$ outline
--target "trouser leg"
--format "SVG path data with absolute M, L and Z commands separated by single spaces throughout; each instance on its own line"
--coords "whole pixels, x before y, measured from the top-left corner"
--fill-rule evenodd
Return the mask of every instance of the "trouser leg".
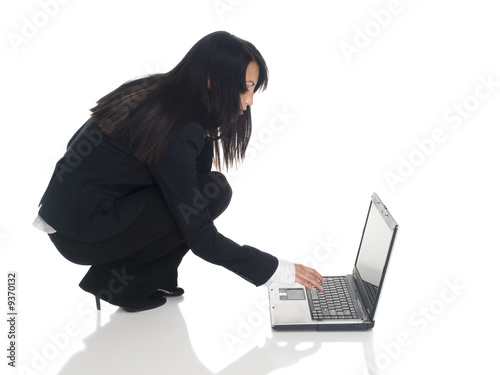
M 158 290 L 170 285 L 173 281 L 177 282 L 177 269 L 188 249 L 186 245 L 182 243 L 174 249 L 169 249 L 166 245 L 170 242 L 170 238 L 161 238 L 137 252 L 125 258 L 106 264 L 92 266 L 80 283 L 81 288 L 112 304 L 120 306 L 133 306 L 141 303 Z
M 112 304 L 120 306 L 133 306 L 146 299 L 158 289 L 172 289 L 177 286 L 178 268 L 188 249 L 187 245 L 180 231 L 176 229 L 166 234 L 156 235 L 152 233 L 145 236 L 141 235 L 145 227 L 144 232 L 151 232 L 152 225 L 160 227 L 157 222 L 162 222 L 163 209 L 159 210 L 162 205 L 156 190 L 151 189 L 155 210 L 148 219 L 148 214 L 143 215 L 138 222 L 131 227 L 130 233 L 123 233 L 115 238 L 97 243 L 84 243 L 65 238 L 56 233 L 50 237 L 56 246 L 66 258 L 79 264 L 91 264 L 92 266 L 80 283 L 81 288 Z M 198 174 L 199 190 L 205 195 L 208 210 L 213 219 L 219 216 L 228 206 L 231 199 L 232 191 L 225 177 L 220 172 L 207 172 Z M 165 204 L 165 213 L 169 212 Z M 127 251 L 123 252 L 126 247 Z
M 172 253 L 170 257 L 170 262 L 172 266 L 172 272 L 166 276 L 165 280 L 159 288 L 169 291 L 175 289 L 178 285 L 178 268 L 183 258 L 189 249 L 186 243 L 184 243 L 175 250 Z

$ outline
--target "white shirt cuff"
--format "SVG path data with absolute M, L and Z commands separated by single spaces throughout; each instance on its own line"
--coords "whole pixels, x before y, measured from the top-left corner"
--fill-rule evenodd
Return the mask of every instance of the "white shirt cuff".
M 295 284 L 295 267 L 294 263 L 284 260 L 278 258 L 279 263 L 277 268 L 275 272 L 267 282 L 262 285 L 269 287 L 273 282 L 277 282 L 287 284 Z

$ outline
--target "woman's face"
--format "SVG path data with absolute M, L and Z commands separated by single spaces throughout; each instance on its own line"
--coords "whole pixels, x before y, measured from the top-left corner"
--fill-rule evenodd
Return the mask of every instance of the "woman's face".
M 253 100 L 254 90 L 259 78 L 259 69 L 258 65 L 255 61 L 251 61 L 248 65 L 246 72 L 246 92 L 241 94 L 240 93 L 241 103 L 241 108 L 240 115 L 247 110 L 247 107 L 253 104 Z

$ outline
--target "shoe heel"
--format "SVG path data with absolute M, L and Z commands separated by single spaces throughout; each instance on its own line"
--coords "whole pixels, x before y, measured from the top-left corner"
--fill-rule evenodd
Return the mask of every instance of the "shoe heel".
M 97 310 L 101 311 L 99 310 L 101 310 L 100 302 L 100 298 L 96 296 L 95 299 L 96 297 L 96 304 Z

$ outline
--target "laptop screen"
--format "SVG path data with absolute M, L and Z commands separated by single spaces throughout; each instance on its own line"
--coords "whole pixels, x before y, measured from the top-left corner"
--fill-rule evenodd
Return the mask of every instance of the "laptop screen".
M 363 286 L 358 285 L 359 289 L 364 291 L 361 293 L 365 306 L 368 308 L 371 318 L 373 318 L 375 309 L 377 303 L 392 247 L 397 229 L 397 224 L 376 194 L 374 193 L 372 198 L 355 265 L 355 275 L 360 278 Z

